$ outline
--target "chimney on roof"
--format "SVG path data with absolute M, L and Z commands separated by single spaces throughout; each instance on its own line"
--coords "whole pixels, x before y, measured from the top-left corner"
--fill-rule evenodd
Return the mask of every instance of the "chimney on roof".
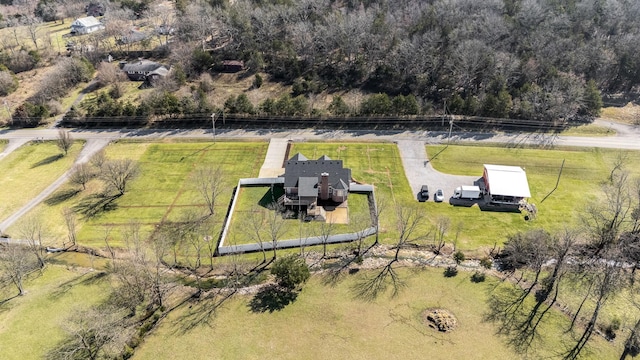
M 325 172 L 323 172 L 322 174 L 321 172 L 320 189 L 320 199 L 323 200 L 328 200 L 329 198 L 329 174 Z

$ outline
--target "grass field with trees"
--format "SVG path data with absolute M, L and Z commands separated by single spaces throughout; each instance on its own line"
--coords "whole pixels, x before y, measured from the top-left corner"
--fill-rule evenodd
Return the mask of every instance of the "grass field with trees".
M 0 197 L 2 201 L 0 205 L 0 218 L 5 218 L 25 204 L 39 193 L 71 167 L 81 149 L 81 143 L 76 141 L 66 156 L 62 154 L 53 141 L 45 142 L 34 142 L 28 143 L 2 159 L 0 163 L 0 173 L 4 174 L 0 181 Z

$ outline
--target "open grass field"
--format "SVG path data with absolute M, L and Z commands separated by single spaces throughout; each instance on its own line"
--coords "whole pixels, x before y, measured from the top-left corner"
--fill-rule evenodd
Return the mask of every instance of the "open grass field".
M 602 184 L 606 182 L 611 168 L 620 151 L 601 149 L 567 149 L 547 150 L 495 147 L 459 146 L 428 146 L 427 151 L 435 169 L 445 173 L 482 176 L 483 164 L 517 165 L 526 169 L 532 197 L 529 201 L 538 207 L 538 217 L 532 221 L 524 222 L 522 214 L 506 213 L 482 212 L 476 207 L 468 208 L 456 207 L 446 204 L 424 203 L 427 213 L 437 213 L 451 218 L 453 224 L 462 223 L 462 230 L 459 236 L 459 245 L 464 249 L 470 250 L 485 246 L 499 245 L 505 240 L 507 235 L 523 230 L 535 228 L 543 228 L 551 231 L 573 226 L 579 221 L 581 210 L 588 201 L 603 197 Z M 634 165 L 640 163 L 640 152 L 626 151 L 628 157 L 627 168 L 633 176 L 640 176 L 640 168 Z M 553 192 L 563 159 L 565 162 L 558 188 Z
M 25 284 L 26 294 L 9 301 L 0 305 L 0 349 L 2 349 L 2 358 L 7 360 L 32 359 L 40 359 L 60 341 L 64 338 L 64 333 L 61 327 L 67 318 L 77 310 L 88 307 L 101 301 L 109 288 L 109 284 L 95 272 L 88 272 L 63 266 L 49 265 L 40 276 L 36 271 Z M 1 299 L 12 296 L 14 289 L 9 287 L 10 292 L 1 294 Z
M 181 142 L 161 142 L 153 143 L 119 142 L 109 145 L 106 149 L 107 158 L 126 158 L 138 161 L 140 165 L 140 175 L 131 182 L 125 195 L 115 200 L 115 208 L 88 219 L 82 219 L 78 235 L 79 242 L 88 246 L 104 246 L 105 229 L 110 229 L 110 238 L 116 246 L 120 244 L 122 234 L 132 222 L 140 224 L 142 236 L 149 235 L 158 223 L 164 220 L 178 220 L 189 210 L 201 210 L 205 207 L 192 180 L 194 170 L 203 167 L 221 167 L 225 175 L 225 186 L 216 206 L 220 222 L 225 215 L 230 199 L 232 190 L 240 177 L 251 177 L 256 176 L 266 153 L 267 143 Z M 32 212 L 44 220 L 50 230 L 51 237 L 61 244 L 67 238 L 62 212 L 65 207 L 71 208 L 91 194 L 101 191 L 101 185 L 97 179 L 88 184 L 87 189 L 64 200 L 48 205 L 45 201 Z M 74 188 L 69 184 L 58 191 L 58 194 L 73 193 Z
M 253 312 L 250 307 L 251 295 L 239 296 L 226 302 L 207 323 L 202 322 L 192 329 L 186 330 L 190 315 L 206 308 L 207 304 L 181 307 L 163 321 L 136 351 L 133 359 L 181 359 L 187 356 L 193 359 L 260 359 L 265 357 L 283 359 L 507 359 L 522 358 L 523 354 L 517 354 L 505 345 L 509 338 L 497 335 L 495 324 L 483 320 L 488 310 L 488 297 L 497 282 L 491 278 L 484 283 L 470 283 L 469 274 L 462 272 L 455 278 L 443 278 L 442 269 L 400 270 L 407 285 L 395 299 L 385 295 L 373 301 L 366 301 L 354 296 L 353 285 L 371 273 L 362 271 L 346 278 L 334 286 L 325 285 L 321 275 L 314 275 L 294 302 L 277 312 Z M 570 336 L 561 334 L 568 320 L 554 311 L 540 332 L 545 345 L 533 348 L 531 358 L 542 358 L 555 354 L 563 349 L 563 341 L 568 341 Z M 440 333 L 428 327 L 422 319 L 423 311 L 431 308 L 446 308 L 456 316 L 459 324 L 457 329 L 449 333 Z M 600 338 L 594 338 L 589 359 L 617 359 L 618 349 Z
M 4 219 L 37 195 L 65 172 L 72 165 L 82 146 L 80 142 L 75 142 L 67 156 L 63 156 L 53 140 L 39 143 L 28 143 L 10 154 L 0 161 L 0 207 L 0 218 Z

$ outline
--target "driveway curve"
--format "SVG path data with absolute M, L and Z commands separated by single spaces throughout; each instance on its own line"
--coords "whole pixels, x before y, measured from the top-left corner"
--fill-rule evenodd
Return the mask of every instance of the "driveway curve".
M 462 185 L 473 185 L 480 177 L 481 168 L 478 176 L 470 176 L 454 175 L 442 173 L 434 169 L 427 155 L 424 141 L 414 140 L 398 140 L 397 145 L 404 168 L 406 176 L 411 187 L 413 194 L 417 195 L 422 185 L 429 185 L 430 197 L 428 201 L 433 201 L 433 195 L 436 189 L 442 189 L 445 197 L 445 202 L 452 196 L 455 188 Z
M 0 224 L 0 233 L 2 233 L 19 219 L 36 206 L 43 201 L 54 192 L 62 185 L 66 182 L 74 170 L 73 166 L 39 194 L 14 213 L 5 219 Z M 74 165 L 88 162 L 93 155 L 109 144 L 110 140 L 108 139 L 90 139 L 92 140 L 87 140 L 82 150 L 74 163 Z

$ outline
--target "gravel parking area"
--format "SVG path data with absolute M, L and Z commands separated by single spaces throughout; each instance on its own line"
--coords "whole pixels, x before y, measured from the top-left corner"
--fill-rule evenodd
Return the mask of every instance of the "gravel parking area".
M 408 181 L 415 196 L 419 192 L 421 185 L 425 184 L 429 186 L 430 196 L 428 201 L 433 201 L 433 195 L 438 188 L 443 190 L 446 203 L 453 194 L 455 188 L 462 185 L 473 185 L 481 176 L 482 169 L 479 169 L 479 176 L 463 176 L 446 174 L 438 172 L 432 167 L 427 155 L 424 141 L 410 140 L 398 140 L 397 144 Z

